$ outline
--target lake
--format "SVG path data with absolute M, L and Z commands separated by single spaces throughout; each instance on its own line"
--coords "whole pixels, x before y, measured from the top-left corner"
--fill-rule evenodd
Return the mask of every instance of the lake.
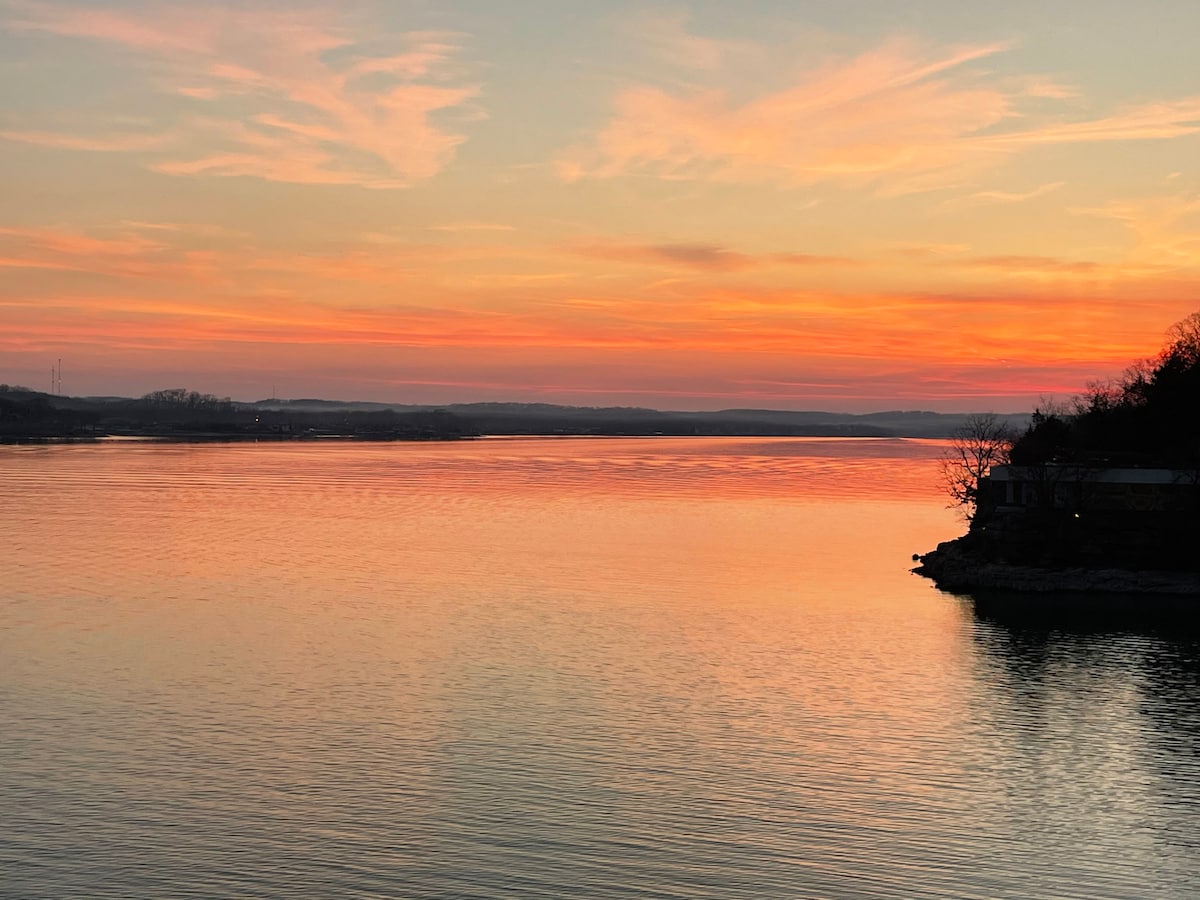
M 7 897 L 803 898 L 1163 898 L 1193 895 L 1200 884 L 1200 643 L 1192 635 L 1115 626 L 1068 630 L 988 619 L 909 572 L 912 556 L 963 530 L 938 488 L 938 443 L 885 439 L 489 439 L 449 443 L 100 444 L 0 447 L 0 895 Z

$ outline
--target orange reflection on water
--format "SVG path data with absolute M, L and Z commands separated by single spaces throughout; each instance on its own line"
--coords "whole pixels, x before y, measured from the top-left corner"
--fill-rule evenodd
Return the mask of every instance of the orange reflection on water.
M 833 895 L 848 876 L 883 897 L 912 894 L 911 872 L 947 881 L 944 896 L 965 896 L 960 874 L 987 860 L 997 884 L 1096 857 L 1084 873 L 1112 895 L 1129 895 L 1107 852 L 1130 833 L 1108 801 L 1036 769 L 1042 762 L 1103 773 L 1105 789 L 1164 821 L 1146 758 L 1138 690 L 1111 690 L 1098 679 L 1080 699 L 1058 685 L 1053 708 L 1075 718 L 1026 726 L 1025 677 L 1014 677 L 965 607 L 909 573 L 910 556 L 961 530 L 936 488 L 937 444 L 905 441 L 669 439 L 492 440 L 439 444 L 110 445 L 0 449 L 0 562 L 8 575 L 0 605 L 5 692 L 16 700 L 22 739 L 42 749 L 2 775 L 27 792 L 64 784 L 64 807 L 47 797 L 23 811 L 92 827 L 91 808 L 140 849 L 153 840 L 145 821 L 171 820 L 193 863 L 237 833 L 238 849 L 277 866 L 281 847 L 303 849 L 288 865 L 306 873 L 313 859 L 357 859 L 442 893 L 472 893 L 454 874 L 564 871 L 573 885 L 587 871 L 625 888 L 679 885 L 682 873 L 720 872 L 774 896 Z M 1032 841 L 1042 808 L 1084 810 L 1050 843 Z

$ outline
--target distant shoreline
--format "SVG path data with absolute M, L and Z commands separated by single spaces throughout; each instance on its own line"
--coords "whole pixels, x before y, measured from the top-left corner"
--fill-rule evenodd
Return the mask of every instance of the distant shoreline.
M 706 412 L 666 411 L 633 407 L 578 407 L 539 403 L 502 402 L 460 403 L 438 406 L 330 401 L 314 399 L 239 402 L 179 388 L 157 391 L 139 398 L 103 397 L 71 397 L 0 386 L 0 442 L 121 436 L 186 440 L 234 440 L 351 438 L 368 440 L 451 439 L 479 436 L 602 436 L 807 437 L 948 438 L 960 428 L 969 414 L 906 410 L 856 414 L 809 410 L 729 409 Z M 1022 427 L 1027 417 L 1014 414 L 1004 418 L 1015 427 Z
M 910 435 L 812 434 L 788 434 L 752 432 L 724 434 L 602 433 L 573 433 L 551 432 L 460 434 L 433 436 L 378 435 L 351 434 L 207 433 L 129 433 L 82 435 L 26 435 L 0 434 L 0 445 L 44 444 L 199 443 L 420 443 L 489 440 L 521 440 L 552 439 L 556 440 L 599 439 L 687 439 L 708 440 L 733 439 L 788 439 L 818 441 L 917 441 L 942 439 Z
M 474 440 L 482 435 L 449 435 L 427 436 L 392 435 L 333 434 L 217 433 L 202 433 L 173 433 L 167 434 L 133 433 L 83 435 L 0 435 L 0 445 L 38 444 L 161 443 L 198 444 L 221 443 L 314 443 L 323 442 L 384 443 L 393 442 L 416 443 Z

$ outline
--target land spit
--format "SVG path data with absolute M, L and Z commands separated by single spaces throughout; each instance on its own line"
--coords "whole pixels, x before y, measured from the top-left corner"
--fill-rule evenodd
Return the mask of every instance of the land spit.
M 1056 567 L 1015 564 L 989 558 L 973 547 L 977 542 L 969 535 L 939 544 L 935 550 L 916 557 L 920 564 L 911 571 L 917 574 L 932 579 L 940 589 L 957 593 L 986 590 L 1044 593 L 1079 592 L 1114 594 L 1152 594 L 1200 597 L 1200 572 L 1111 568 Z

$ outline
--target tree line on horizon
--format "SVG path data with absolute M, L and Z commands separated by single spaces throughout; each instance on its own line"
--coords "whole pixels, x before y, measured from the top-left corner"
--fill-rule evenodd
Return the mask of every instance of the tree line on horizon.
M 704 436 L 946 438 L 964 421 L 966 414 L 898 410 L 865 414 L 753 409 L 731 409 L 715 411 L 664 411 L 633 407 L 576 407 L 543 403 L 491 402 L 453 404 L 443 407 L 307 399 L 242 402 L 181 388 L 155 390 L 138 398 L 62 396 L 0 385 L 0 436 L 8 440 L 88 437 L 115 434 L 158 436 L 259 436 L 265 434 L 296 436 L 331 434 L 371 437 L 503 435 Z M 1028 417 L 1014 414 L 1005 419 L 1024 424 Z
M 87 438 L 112 434 L 175 438 L 283 438 L 337 436 L 383 439 L 451 439 L 474 435 L 469 423 L 443 410 L 283 410 L 260 407 L 181 388 L 157 390 L 136 398 L 71 398 L 0 386 L 0 436 L 8 439 Z

